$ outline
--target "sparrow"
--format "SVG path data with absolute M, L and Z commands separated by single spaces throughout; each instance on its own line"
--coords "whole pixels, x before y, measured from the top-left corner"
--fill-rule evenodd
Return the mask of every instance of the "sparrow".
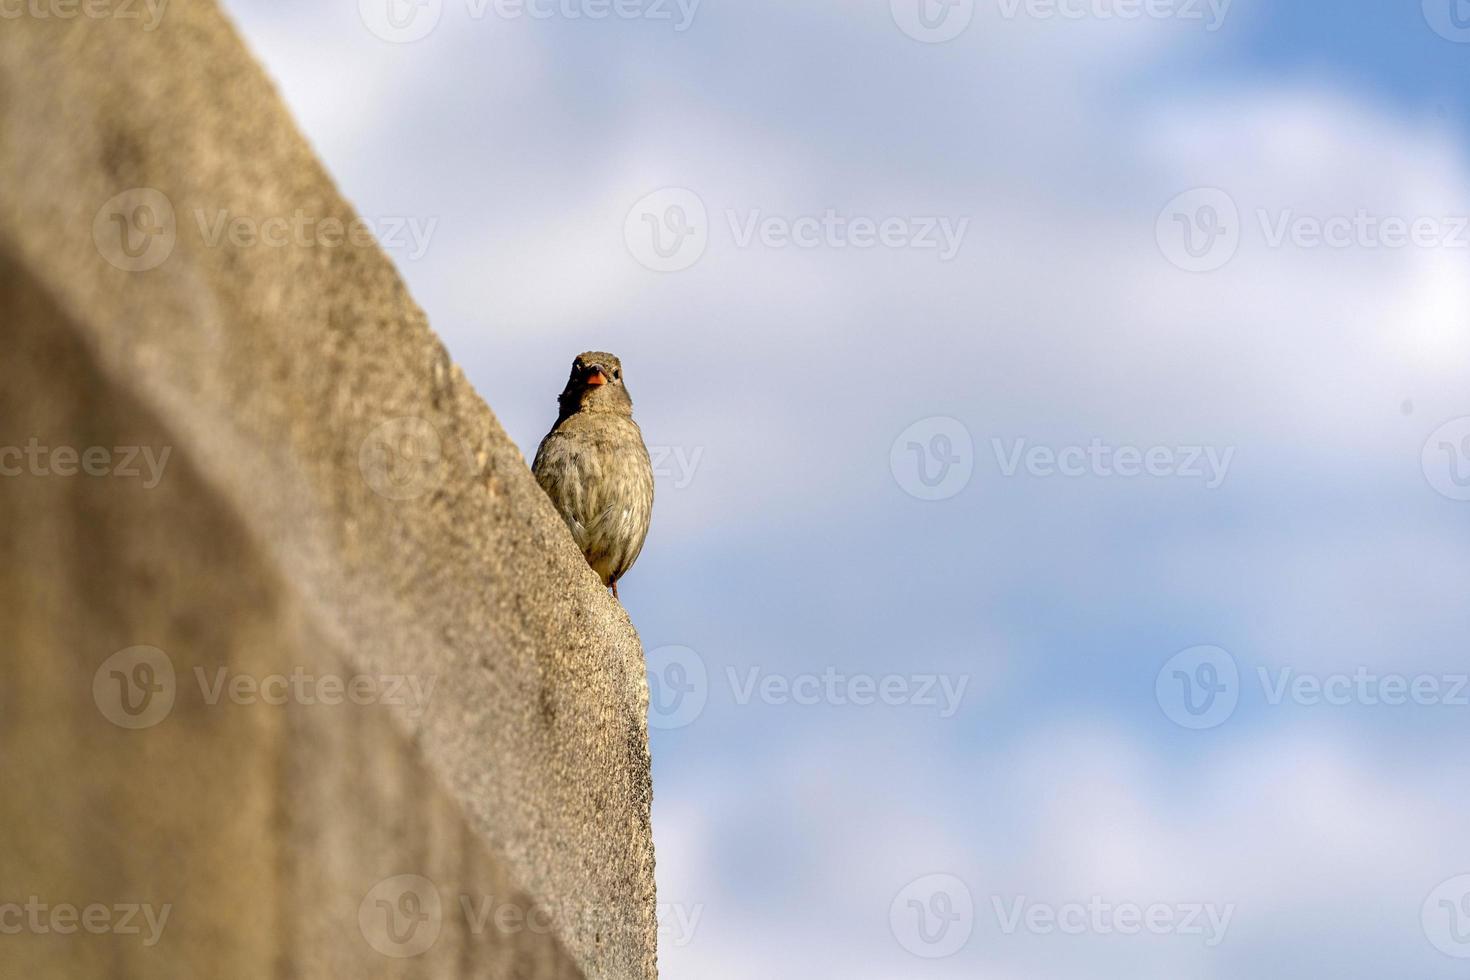
M 632 402 L 624 382 L 620 360 L 612 354 L 592 351 L 581 354 L 573 362 L 568 382 L 558 399 L 559 411 L 555 424 L 539 445 L 532 468 L 537 482 L 548 495 L 592 569 L 617 598 L 619 580 L 639 557 L 649 528 L 654 494 L 654 478 L 650 458 L 639 427 L 632 417 Z

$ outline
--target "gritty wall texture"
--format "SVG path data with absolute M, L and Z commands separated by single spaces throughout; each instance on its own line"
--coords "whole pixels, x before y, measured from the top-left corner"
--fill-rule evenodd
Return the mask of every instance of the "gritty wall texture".
M 641 647 L 625 614 L 599 585 L 493 415 L 451 362 L 379 248 L 333 235 L 278 247 L 203 231 L 223 210 L 259 228 L 270 218 L 355 219 L 224 17 L 209 0 L 173 0 L 153 31 L 123 18 L 14 18 L 0 22 L 0 621 L 5 651 L 0 707 L 0 904 L 39 905 L 18 933 L 0 935 L 0 976 L 146 978 L 356 977 L 653 978 L 656 939 L 645 684 Z

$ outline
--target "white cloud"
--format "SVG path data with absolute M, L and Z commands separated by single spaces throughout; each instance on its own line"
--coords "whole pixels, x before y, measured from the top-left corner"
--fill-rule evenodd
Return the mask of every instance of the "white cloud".
M 939 871 L 967 882 L 976 902 L 975 936 L 953 960 L 922 964 L 926 976 L 1230 976 L 1278 935 L 1332 944 L 1318 954 L 1324 963 L 1345 965 L 1389 950 L 1407 964 L 1433 961 L 1417 925 L 1422 895 L 1470 859 L 1470 846 L 1449 848 L 1466 801 L 1450 771 L 1426 764 L 1366 760 L 1337 734 L 1290 726 L 1192 753 L 1182 769 L 1105 723 L 1034 733 L 968 762 L 937 750 L 936 740 L 914 740 L 843 726 L 849 752 L 841 763 L 800 748 L 763 777 L 759 794 L 712 779 L 685 783 L 659 801 L 661 896 L 704 894 L 721 876 L 708 855 L 733 844 L 757 851 L 777 836 L 798 858 L 785 872 L 761 866 L 749 872 L 770 887 L 765 897 L 719 895 L 694 942 L 660 957 L 669 975 L 751 976 L 755 970 L 778 976 L 840 975 L 865 980 L 910 975 L 921 966 L 887 932 L 887 904 L 907 881 Z M 1095 896 L 1110 904 L 1207 905 L 1232 914 L 1220 945 L 1208 948 L 1199 936 L 1041 935 L 1002 930 L 995 902 L 1009 913 L 1017 899 L 1053 905 L 1088 902 Z

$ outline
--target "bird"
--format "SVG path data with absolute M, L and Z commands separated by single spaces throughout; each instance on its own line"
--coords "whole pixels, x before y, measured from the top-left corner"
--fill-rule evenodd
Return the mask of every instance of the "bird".
M 638 559 L 650 526 L 654 494 L 654 473 L 640 428 L 632 418 L 633 408 L 619 358 L 607 352 L 587 351 L 575 358 L 565 387 L 558 399 L 559 411 L 555 423 L 538 447 L 532 468 L 535 479 L 549 497 L 593 571 L 618 599 L 618 581 Z

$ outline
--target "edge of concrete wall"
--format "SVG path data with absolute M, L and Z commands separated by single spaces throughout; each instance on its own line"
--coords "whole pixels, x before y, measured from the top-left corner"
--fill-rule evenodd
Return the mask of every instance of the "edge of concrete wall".
M 7 21 L 0 40 L 0 250 L 8 268 L 7 306 L 24 289 L 45 298 L 108 397 L 134 399 L 189 474 L 190 493 L 232 520 L 292 612 L 280 655 L 256 654 L 259 670 L 299 663 L 312 644 L 350 675 L 433 677 L 436 686 L 426 709 L 378 705 L 434 797 L 441 796 L 508 887 L 543 912 L 556 941 L 587 977 L 653 977 L 656 938 L 644 665 L 638 638 L 622 608 L 599 586 L 493 414 L 453 365 L 381 249 L 336 237 L 277 247 L 207 234 L 222 213 L 253 226 L 302 214 L 322 228 L 350 228 L 354 218 L 226 19 L 209 0 L 174 0 L 155 29 L 117 18 Z M 323 737 L 304 741 L 315 770 L 376 765 L 320 711 L 309 716 Z M 288 781 L 292 794 L 277 805 L 301 809 L 329 849 L 336 824 L 318 809 L 343 805 Z M 32 656 L 78 656 L 87 676 L 111 654 L 114 639 L 93 649 L 48 652 L 38 639 Z M 434 849 L 425 827 L 408 820 L 386 839 Z M 150 540 L 132 546 L 160 551 L 201 545 Z M 47 850 L 48 842 L 11 840 L 10 848 Z M 465 947 L 463 975 L 483 974 Z M 232 801 L 205 796 L 200 813 Z

